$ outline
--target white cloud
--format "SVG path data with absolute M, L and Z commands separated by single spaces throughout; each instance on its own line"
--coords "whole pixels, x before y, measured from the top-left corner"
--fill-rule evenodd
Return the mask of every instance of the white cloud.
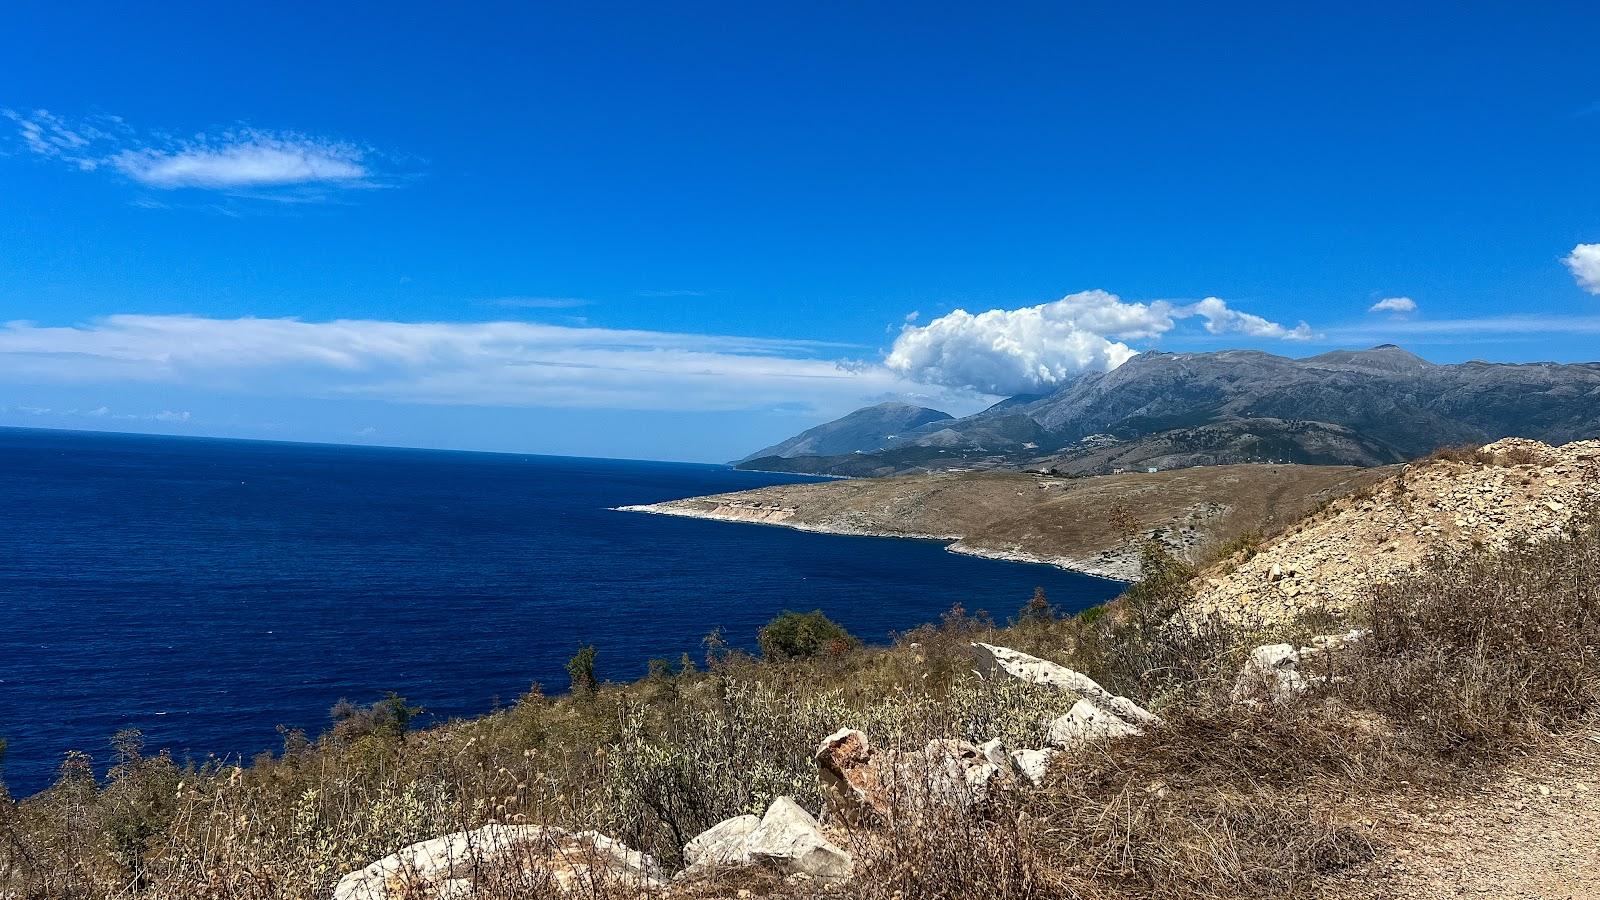
M 1563 261 L 1570 270 L 1579 286 L 1586 291 L 1592 294 L 1600 295 L 1600 243 L 1594 244 L 1578 244 Z
M 71 327 L 12 322 L 0 325 L 0 381 L 92 383 L 160 382 L 207 389 L 292 396 L 364 396 L 403 402 L 496 406 L 585 407 L 666 410 L 734 410 L 793 405 L 839 415 L 879 395 L 936 397 L 975 409 L 981 398 L 917 384 L 879 364 L 825 359 L 821 354 L 834 345 L 812 342 L 563 326 L 523 322 L 423 323 L 368 320 L 222 319 L 177 315 L 114 315 Z
M 906 325 L 885 360 L 887 367 L 913 380 L 1003 395 L 1034 392 L 1055 386 L 1079 372 L 1115 368 L 1137 353 L 1124 341 L 1155 340 L 1173 329 L 1180 318 L 1202 317 L 1210 334 L 1242 333 L 1250 336 L 1296 340 L 1311 337 L 1310 327 L 1303 323 L 1291 329 L 1257 316 L 1233 310 L 1222 299 L 1211 297 L 1190 305 L 1175 305 L 1167 301 L 1127 302 L 1105 291 L 1093 290 L 1070 295 L 1054 302 L 1011 310 L 991 310 L 975 315 L 959 309 L 920 326 Z
M 167 149 L 148 147 L 121 150 L 106 159 L 113 168 L 141 184 L 157 189 L 200 188 L 218 189 L 357 182 L 370 176 L 361 151 L 355 146 L 298 135 L 278 135 L 258 131 L 228 132 L 216 138 L 204 137 Z
M 1214 297 L 1208 297 L 1184 309 L 1179 315 L 1198 315 L 1204 318 L 1206 332 L 1216 335 L 1236 333 L 1254 337 L 1294 340 L 1307 340 L 1313 336 L 1309 325 L 1302 321 L 1292 329 L 1259 316 L 1231 309 L 1224 300 Z
M 375 175 L 365 150 L 353 144 L 295 133 L 243 128 L 179 139 L 138 133 L 116 117 L 102 116 L 75 124 L 44 109 L 25 114 L 1 109 L 0 114 L 14 122 L 23 147 L 35 154 L 60 160 L 84 171 L 112 170 L 146 187 L 162 190 L 189 188 L 232 191 L 315 186 L 328 187 L 372 186 Z M 287 193 L 273 198 L 290 198 Z
M 1375 303 L 1369 308 L 1369 312 L 1387 312 L 1399 315 L 1414 313 L 1418 307 L 1417 303 L 1409 297 L 1391 297 L 1382 299 Z

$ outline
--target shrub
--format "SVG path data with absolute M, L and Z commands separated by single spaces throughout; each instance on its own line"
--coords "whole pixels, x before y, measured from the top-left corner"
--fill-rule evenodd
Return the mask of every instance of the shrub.
M 598 681 L 595 673 L 596 647 L 587 644 L 579 650 L 566 666 L 570 681 L 570 689 L 575 695 L 584 696 L 593 694 L 598 688 Z
M 1559 728 L 1600 711 L 1600 511 L 1577 517 L 1564 537 L 1494 553 L 1476 552 L 1457 558 L 1434 558 L 1416 575 L 1376 588 L 1369 603 L 1372 639 L 1362 642 L 1350 694 L 1355 699 L 1393 719 L 1418 741 L 1436 750 L 1491 749 L 1532 728 Z
M 842 627 L 828 618 L 819 609 L 809 613 L 783 612 L 761 629 L 758 635 L 758 643 L 764 656 L 775 660 L 809 659 L 824 653 L 837 655 L 859 646 L 859 642 Z
M 390 691 L 386 697 L 367 707 L 360 707 L 343 698 L 329 711 L 333 724 L 331 735 L 335 741 L 350 743 L 370 736 L 392 741 L 402 740 L 413 719 L 425 711 L 420 707 L 410 707 L 404 697 Z M 286 755 L 296 743 L 292 732 L 284 732 Z
M 1042 587 L 1036 587 L 1031 599 L 1020 608 L 1014 624 L 1021 626 L 1029 626 L 1046 625 L 1055 621 L 1058 617 L 1057 610 L 1047 597 L 1046 593 Z

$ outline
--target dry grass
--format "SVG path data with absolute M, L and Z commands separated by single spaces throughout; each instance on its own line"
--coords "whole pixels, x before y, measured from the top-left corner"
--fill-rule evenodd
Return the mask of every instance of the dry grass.
M 859 872 L 846 895 L 873 900 L 924 898 L 1212 898 L 1305 896 L 1323 876 L 1375 850 L 1347 824 L 1349 805 L 1407 783 L 1408 790 L 1494 763 L 1506 749 L 1538 745 L 1543 735 L 1593 721 L 1600 710 L 1600 528 L 1589 515 L 1563 540 L 1501 554 L 1435 560 L 1412 577 L 1379 589 L 1358 616 L 1373 635 L 1349 656 L 1328 659 L 1327 678 L 1300 702 L 1253 708 L 1227 700 L 1243 651 L 1270 636 L 1171 629 L 1165 620 L 1186 596 L 1188 567 L 1150 549 L 1151 578 L 1101 614 L 1004 628 L 959 610 L 890 646 L 776 663 L 717 653 L 705 671 L 661 672 L 639 683 L 554 699 L 533 691 L 507 711 L 421 733 L 383 726 L 395 706 L 344 712 L 340 724 L 315 742 L 287 735 L 285 750 L 245 768 L 184 769 L 125 734 L 110 778 L 99 783 L 82 760 L 70 761 L 56 787 L 24 802 L 0 801 L 0 896 L 8 900 L 280 900 L 328 897 L 337 877 L 412 842 L 497 821 L 601 830 L 677 869 L 682 844 L 706 827 L 789 794 L 814 811 L 823 805 L 810 757 L 818 739 L 844 725 L 862 728 L 879 746 L 917 748 L 933 738 L 1004 739 L 1013 747 L 1036 746 L 1066 698 L 1020 684 L 979 680 L 970 670 L 969 641 L 994 641 L 1062 661 L 1157 709 L 1166 722 L 1142 737 L 1067 755 L 1041 790 L 1001 792 L 979 815 L 926 809 L 882 830 L 848 834 Z M 758 871 L 673 886 L 672 897 L 805 896 L 830 893 L 816 882 L 794 883 Z M 529 883 L 506 877 L 476 894 L 485 900 L 551 896 L 547 872 Z M 576 896 L 610 899 L 638 892 L 603 879 L 578 885 Z M 1331 625 L 1303 622 L 1291 639 Z

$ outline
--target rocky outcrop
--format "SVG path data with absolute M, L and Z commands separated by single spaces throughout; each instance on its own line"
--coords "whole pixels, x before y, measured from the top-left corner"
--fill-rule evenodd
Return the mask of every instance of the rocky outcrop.
M 892 807 L 892 767 L 887 765 L 860 730 L 845 728 L 823 739 L 814 755 L 823 787 L 829 797 L 831 809 L 847 821 L 856 822 L 867 816 L 887 817 Z
M 831 842 L 816 819 L 789 797 L 778 797 L 761 817 L 746 815 L 724 821 L 693 839 L 685 847 L 686 873 L 691 875 L 713 869 L 760 866 L 788 875 L 798 875 L 827 880 L 841 880 L 850 877 L 853 861 L 848 853 Z
M 1061 665 L 1008 648 L 984 643 L 972 643 L 976 668 L 981 674 L 1009 676 L 1030 684 L 1045 686 L 1070 693 L 1129 725 L 1136 731 L 1159 721 L 1157 717 L 1132 700 L 1112 693 L 1087 676 Z M 1104 716 L 1098 720 L 1105 723 Z
M 1555 447 L 1524 439 L 1505 439 L 1482 447 L 1476 454 L 1409 466 L 1371 489 L 1337 500 L 1246 558 L 1230 558 L 1202 574 L 1183 616 L 1191 620 L 1213 619 L 1242 627 L 1270 627 L 1290 622 L 1316 609 L 1345 609 L 1360 601 L 1374 585 L 1406 576 L 1430 556 L 1503 549 L 1560 535 L 1574 515 L 1600 502 L 1600 441 L 1582 441 Z
M 660 869 L 655 860 L 595 831 L 573 832 L 547 826 L 494 824 L 413 844 L 343 877 L 334 889 L 333 900 L 470 900 L 480 887 L 491 887 L 498 892 L 510 888 L 551 892 L 556 895 L 594 891 L 596 887 L 638 889 L 664 886 Z
M 1068 713 L 1056 719 L 1050 724 L 1047 736 L 1048 743 L 1057 748 L 1074 748 L 1090 743 L 1138 735 L 1142 733 L 1142 727 L 1086 700 L 1078 700 Z
M 980 746 L 954 739 L 934 739 L 920 750 L 902 751 L 874 748 L 862 732 L 847 728 L 822 740 L 815 757 L 833 812 L 847 822 L 872 824 L 888 821 L 898 812 L 913 812 L 929 804 L 980 812 L 997 791 L 1017 781 L 1009 752 L 998 739 Z

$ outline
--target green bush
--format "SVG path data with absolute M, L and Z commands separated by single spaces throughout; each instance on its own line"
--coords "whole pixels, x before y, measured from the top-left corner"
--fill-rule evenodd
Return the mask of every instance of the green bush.
M 598 689 L 598 681 L 595 673 L 596 647 L 589 645 L 580 649 L 566 666 L 570 681 L 570 688 L 573 693 L 579 695 L 593 694 Z
M 808 613 L 784 612 L 761 629 L 758 635 L 758 642 L 764 656 L 773 659 L 809 659 L 824 653 L 837 655 L 859 646 L 859 641 L 848 633 L 844 628 L 826 617 L 819 609 Z

